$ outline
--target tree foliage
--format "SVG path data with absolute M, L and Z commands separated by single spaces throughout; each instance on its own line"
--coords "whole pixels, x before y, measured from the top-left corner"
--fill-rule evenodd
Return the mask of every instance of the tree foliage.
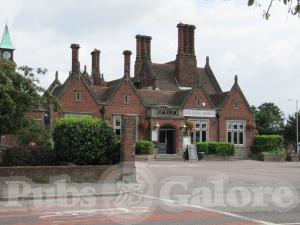
M 300 0 L 277 0 L 278 2 L 282 3 L 286 6 L 288 7 L 288 13 L 292 14 L 293 15 L 298 15 L 299 18 L 300 16 Z M 271 9 L 273 4 L 276 0 L 269 0 L 269 4 L 266 10 L 264 10 L 263 15 L 263 17 L 267 20 L 269 19 L 271 14 L 270 13 Z M 261 6 L 260 0 L 248 0 L 248 6 L 251 6 L 256 5 Z M 264 1 L 266 0 L 262 0 Z
M 256 125 L 257 129 L 260 134 L 282 134 L 282 132 L 284 128 L 284 114 L 278 106 L 273 103 L 264 103 L 258 107 L 255 111 L 255 115 Z
M 14 134 L 23 127 L 26 122 L 25 114 L 40 107 L 47 109 L 51 103 L 58 111 L 60 107 L 58 100 L 49 93 L 44 91 L 39 85 L 38 75 L 42 75 L 46 73 L 47 69 L 38 68 L 36 69 L 26 66 L 22 66 L 17 69 L 15 64 L 10 61 L 2 59 L 4 60 L 0 60 L 0 135 L 5 134 Z
M 24 119 L 25 113 L 30 111 L 38 107 L 40 102 L 40 95 L 39 93 L 43 90 L 37 85 L 37 81 L 33 73 L 22 73 L 16 72 L 15 64 L 9 61 L 5 60 L 1 60 L 0 63 L 0 134 L 15 133 L 19 129 L 22 124 L 22 120 Z
M 289 115 L 287 122 L 284 128 L 284 132 L 283 133 L 285 141 L 288 144 L 296 144 L 296 116 L 294 115 Z M 298 119 L 300 122 L 300 111 L 298 114 Z M 300 128 L 299 123 L 298 125 L 298 131 Z
M 50 139 L 50 135 L 48 131 L 46 129 L 44 125 L 37 121 L 30 118 L 29 118 L 24 117 L 22 126 L 16 133 L 19 143 L 20 144 L 24 146 L 31 144 L 29 143 L 34 143 L 42 147 L 51 147 Z

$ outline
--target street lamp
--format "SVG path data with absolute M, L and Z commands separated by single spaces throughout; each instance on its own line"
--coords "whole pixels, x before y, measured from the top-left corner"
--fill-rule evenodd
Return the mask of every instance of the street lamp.
M 297 152 L 299 155 L 298 137 L 299 139 L 298 132 L 298 110 L 299 112 L 298 107 L 298 99 L 289 99 L 289 101 L 295 101 L 296 105 L 296 114 L 295 112 L 296 120 L 296 144 Z

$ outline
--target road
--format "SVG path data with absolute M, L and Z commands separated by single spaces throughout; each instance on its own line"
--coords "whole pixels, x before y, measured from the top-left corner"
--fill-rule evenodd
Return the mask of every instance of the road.
M 207 161 L 201 162 L 136 162 L 138 184 L 123 184 L 117 187 L 122 190 L 132 189 L 134 193 L 115 196 L 87 197 L 72 199 L 44 199 L 13 202 L 0 202 L 0 225 L 28 224 L 37 225 L 54 225 L 58 224 L 65 225 L 116 224 L 170 225 L 241 225 L 264 224 L 300 224 L 300 206 L 299 202 L 300 194 L 300 163 L 270 163 L 245 160 L 246 161 L 220 162 L 211 162 Z

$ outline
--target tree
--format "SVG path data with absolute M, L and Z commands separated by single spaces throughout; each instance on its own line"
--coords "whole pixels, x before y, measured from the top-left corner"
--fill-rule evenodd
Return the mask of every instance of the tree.
M 23 66 L 16 69 L 16 65 L 10 61 L 2 59 L 4 60 L 0 60 L 0 136 L 4 134 L 16 134 L 17 131 L 25 126 L 26 122 L 26 116 L 25 118 L 26 113 L 31 111 L 43 105 L 52 103 L 56 103 L 54 96 L 49 96 L 49 94 L 43 95 L 44 89 L 37 85 L 39 82 L 36 76 L 40 74 L 45 74 L 48 70 L 39 68 L 35 69 L 31 68 L 27 66 Z
M 294 115 L 289 115 L 287 122 L 284 128 L 284 132 L 283 133 L 285 141 L 288 144 L 296 144 L 296 116 Z M 298 114 L 298 119 L 300 122 L 300 111 Z M 300 127 L 298 123 L 298 131 Z
M 278 106 L 273 103 L 264 103 L 258 107 L 255 114 L 256 123 L 257 129 L 260 134 L 282 134 L 282 133 L 284 126 L 284 114 Z
M 282 3 L 288 7 L 288 13 L 292 14 L 293 15 L 298 15 L 299 18 L 300 16 L 300 0 L 276 0 L 278 1 Z M 275 1 L 275 0 L 270 0 L 268 7 L 263 13 L 263 16 L 267 21 L 270 17 L 270 13 L 272 6 Z M 251 6 L 256 5 L 261 6 L 260 2 L 262 1 L 256 0 L 248 0 L 248 6 Z
M 33 143 L 37 144 L 38 146 L 47 147 L 51 147 L 50 139 L 50 135 L 43 124 L 33 119 L 25 117 L 23 121 L 22 127 L 16 132 L 17 137 L 20 145 L 27 146 Z

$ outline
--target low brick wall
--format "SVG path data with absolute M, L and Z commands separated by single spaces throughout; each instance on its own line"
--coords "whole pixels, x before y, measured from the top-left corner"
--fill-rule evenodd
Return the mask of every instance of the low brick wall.
M 204 160 L 207 161 L 232 161 L 237 159 L 233 156 L 226 156 L 210 155 L 204 155 Z
M 135 161 L 153 161 L 155 157 L 153 156 L 155 155 L 135 155 Z
M 104 165 L 82 166 L 33 166 L 11 167 L 0 167 L 0 183 L 10 180 L 16 180 L 31 181 L 39 183 L 47 183 L 55 180 L 62 179 L 67 179 L 67 182 L 101 182 L 105 181 L 110 182 L 119 181 L 123 180 L 124 172 L 128 170 L 128 165 L 119 164 L 117 165 Z M 130 168 L 133 174 L 135 172 L 135 166 L 134 168 Z

